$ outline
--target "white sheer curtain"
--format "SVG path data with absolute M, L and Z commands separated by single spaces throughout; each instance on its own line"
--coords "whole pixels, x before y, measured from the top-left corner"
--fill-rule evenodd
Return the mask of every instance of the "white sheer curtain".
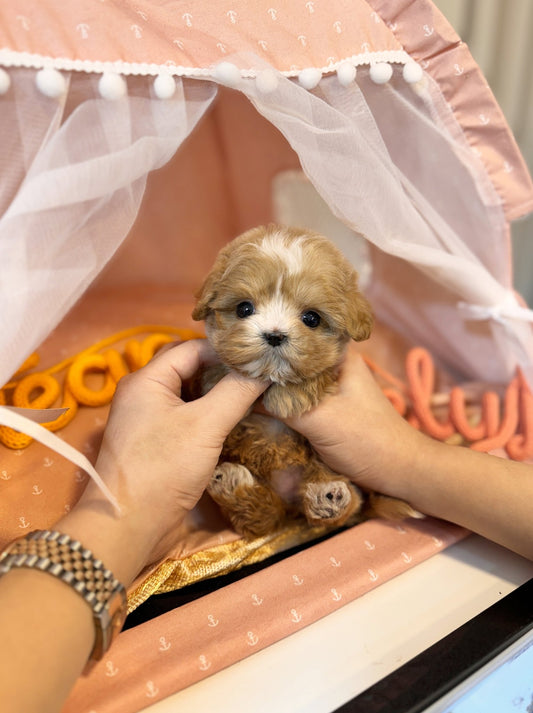
M 312 93 L 283 78 L 275 90 L 263 95 L 252 83 L 245 84 L 245 92 L 257 109 L 282 132 L 299 155 L 304 171 L 335 214 L 373 244 L 374 273 L 369 295 L 377 316 L 416 342 L 425 345 L 441 362 L 464 377 L 502 382 L 510 379 L 518 362 L 533 381 L 531 329 L 511 290 L 507 226 L 499 200 L 475 152 L 468 147 L 444 102 L 435 101 L 436 88 L 430 84 L 416 91 L 397 78 L 384 87 L 371 82 L 366 69 L 359 69 L 356 83 L 344 88 L 334 76 L 324 78 Z
M 359 68 L 356 83 L 344 88 L 334 75 L 325 77 L 312 92 L 279 75 L 266 87 L 250 78 L 238 80 L 237 89 L 245 93 L 260 113 L 282 132 L 300 157 L 302 167 L 334 213 L 356 232 L 364 234 L 373 246 L 374 278 L 369 294 L 378 317 L 432 351 L 437 358 L 463 376 L 506 382 L 520 363 L 533 382 L 531 329 L 511 292 L 507 226 L 499 200 L 477 156 L 466 143 L 438 89 L 428 78 L 425 85 L 407 86 L 398 69 L 387 86 L 373 84 L 365 67 Z M 178 79 L 174 98 L 163 100 L 153 97 L 150 77 L 128 78 L 128 97 L 112 101 L 99 98 L 96 76 L 72 73 L 66 102 L 45 98 L 36 91 L 34 70 L 12 70 L 13 99 L 3 99 L 0 196 L 0 297 L 0 380 L 6 381 L 27 354 L 37 347 L 99 272 L 126 235 L 138 211 L 148 172 L 169 160 L 214 99 L 217 85 L 210 81 Z M 232 58 L 241 66 L 257 65 L 256 58 Z
M 168 162 L 216 96 L 216 85 L 178 79 L 176 91 L 171 99 L 161 100 L 151 96 L 151 83 L 145 78 L 129 78 L 128 96 L 114 101 L 102 99 L 97 92 L 97 76 L 73 73 L 69 80 L 69 92 L 62 100 L 46 98 L 35 88 L 35 70 L 10 70 L 14 99 L 2 99 L 0 158 L 2 177 L 0 189 L 0 382 L 5 383 L 27 355 L 40 344 L 101 270 L 127 234 L 138 212 L 148 173 Z

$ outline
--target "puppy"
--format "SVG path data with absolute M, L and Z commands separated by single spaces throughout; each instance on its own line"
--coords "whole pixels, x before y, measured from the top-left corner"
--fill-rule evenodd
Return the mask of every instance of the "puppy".
M 345 477 L 330 470 L 317 456 L 306 439 L 277 419 L 301 414 L 317 405 L 325 395 L 335 390 L 339 364 L 350 339 L 361 341 L 370 337 L 373 321 L 370 306 L 358 289 L 357 273 L 330 240 L 309 231 L 272 225 L 249 230 L 222 249 L 201 289 L 192 315 L 195 320 L 205 320 L 206 335 L 222 363 L 206 370 L 202 379 L 202 392 L 208 391 L 230 369 L 247 376 L 270 380 L 272 384 L 263 395 L 263 404 L 271 416 L 250 412 L 228 436 L 218 465 L 207 490 L 239 533 L 247 537 L 266 535 L 280 527 L 286 519 L 303 515 L 311 525 L 339 526 L 362 511 L 364 499 L 361 491 Z

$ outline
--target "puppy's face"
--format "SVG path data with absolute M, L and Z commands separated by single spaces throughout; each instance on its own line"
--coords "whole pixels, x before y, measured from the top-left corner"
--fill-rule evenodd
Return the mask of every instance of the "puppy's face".
M 340 361 L 345 345 L 350 338 L 360 341 L 369 337 L 372 324 L 371 312 L 368 304 L 357 288 L 357 275 L 349 263 L 329 240 L 307 231 L 268 226 L 253 229 L 228 244 L 220 253 L 198 296 L 192 318 L 205 321 L 208 338 L 222 361 L 229 367 L 249 376 L 268 379 L 279 384 L 298 383 L 317 376 Z

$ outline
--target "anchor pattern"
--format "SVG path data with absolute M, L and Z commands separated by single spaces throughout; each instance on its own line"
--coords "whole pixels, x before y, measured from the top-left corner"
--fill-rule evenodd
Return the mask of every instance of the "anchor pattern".
M 171 612 L 172 617 L 164 615 L 153 621 L 143 634 L 142 627 L 128 631 L 128 636 L 141 637 L 135 644 L 135 651 L 146 650 L 146 659 L 143 663 L 143 675 L 134 683 L 125 675 L 128 687 L 134 685 L 138 701 L 156 700 L 168 695 L 166 683 L 161 677 L 161 670 L 171 670 L 178 678 L 178 690 L 264 648 L 343 606 L 361 595 L 445 548 L 467 533 L 459 528 L 427 518 L 386 527 L 379 521 L 369 521 L 350 529 L 314 546 L 190 603 L 184 609 Z M 113 646 L 113 659 L 96 668 L 91 676 L 95 692 L 106 686 L 122 686 L 123 675 L 131 665 L 131 638 L 122 647 L 120 635 Z M 90 712 L 91 699 L 78 708 L 67 708 L 65 713 Z

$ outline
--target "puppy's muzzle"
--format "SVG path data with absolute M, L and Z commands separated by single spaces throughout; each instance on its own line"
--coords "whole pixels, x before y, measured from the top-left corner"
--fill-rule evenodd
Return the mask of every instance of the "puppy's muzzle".
M 277 347 L 281 345 L 287 339 L 286 335 L 280 332 L 270 332 L 266 333 L 263 333 L 263 338 L 269 345 L 273 347 Z

